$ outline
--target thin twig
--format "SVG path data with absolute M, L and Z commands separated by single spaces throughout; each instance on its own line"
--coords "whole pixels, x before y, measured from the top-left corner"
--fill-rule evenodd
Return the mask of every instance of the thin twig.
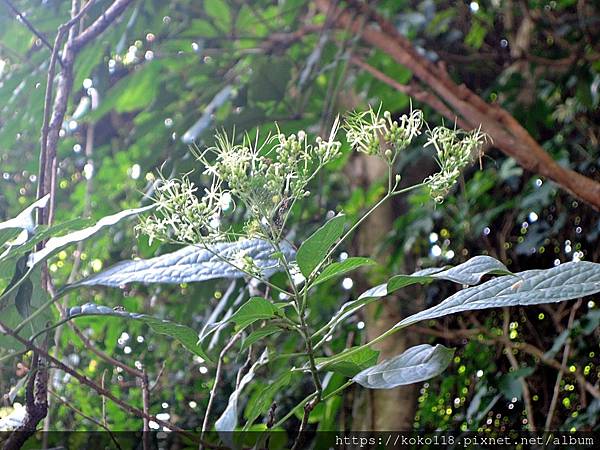
M 53 47 L 44 35 L 36 29 L 34 25 L 27 19 L 25 15 L 18 10 L 12 3 L 12 2 L 8 0 L 4 0 L 4 2 L 8 7 L 17 17 L 36 37 L 40 39 L 40 40 L 52 53 Z
M 150 431 L 149 421 L 148 417 L 150 416 L 150 399 L 148 377 L 144 368 L 141 380 L 142 396 L 143 411 L 145 415 L 143 418 L 143 450 L 150 450 L 150 436 L 151 438 Z
M 213 405 L 221 375 L 223 362 L 224 357 L 242 335 L 244 330 L 241 330 L 235 334 L 225 346 L 220 353 L 216 369 L 214 381 L 211 390 L 208 403 L 206 409 L 201 431 L 200 439 L 201 443 L 199 448 L 202 449 L 204 437 L 208 427 L 210 417 L 210 413 Z
M 530 431 L 535 432 L 536 428 L 534 418 L 533 408 L 528 384 L 524 377 L 520 377 L 520 381 L 522 388 L 522 395 L 525 407 Z M 507 345 L 505 348 L 506 355 L 513 369 L 517 370 L 521 367 L 512 352 L 512 347 Z M 508 339 L 508 333 L 510 317 L 510 312 L 509 308 L 503 308 L 504 318 L 503 330 L 505 339 Z
M 84 413 L 76 407 L 65 398 L 62 397 L 49 388 L 48 392 L 55 398 L 63 404 L 82 417 L 98 426 L 103 429 L 108 433 L 112 440 L 119 449 L 122 449 L 112 431 L 106 425 L 90 416 Z
M 553 394 L 544 427 L 545 431 L 550 429 L 556 408 L 560 391 L 560 386 L 563 375 L 563 371 L 558 371 L 553 391 Z M 573 326 L 575 315 L 581 304 L 581 299 L 575 303 L 571 309 L 567 328 L 564 332 L 569 333 Z M 561 366 L 565 371 L 570 352 L 571 345 L 571 340 L 568 336 L 563 352 Z
M 10 336 L 32 351 L 39 353 L 39 355 L 45 358 L 57 368 L 67 373 L 84 385 L 88 386 L 99 394 L 104 396 L 112 401 L 123 410 L 136 416 L 142 418 L 147 418 L 154 421 L 160 425 L 174 431 L 180 432 L 190 438 L 195 439 L 193 434 L 169 422 L 159 419 L 153 415 L 148 415 L 143 411 L 131 405 L 112 394 L 109 390 L 97 385 L 96 383 L 52 356 L 45 350 L 37 346 L 23 338 L 0 321 L 0 333 Z

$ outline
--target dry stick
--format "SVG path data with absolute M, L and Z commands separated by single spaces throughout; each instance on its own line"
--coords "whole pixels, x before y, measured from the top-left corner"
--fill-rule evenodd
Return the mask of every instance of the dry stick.
M 138 417 L 150 419 L 167 428 L 181 433 L 190 438 L 195 439 L 193 434 L 169 422 L 158 419 L 154 416 L 150 415 L 120 399 L 104 388 L 98 385 L 87 377 L 78 372 L 52 356 L 45 350 L 33 344 L 16 333 L 1 322 L 0 323 L 0 333 L 10 336 L 26 347 L 44 357 L 56 367 L 70 375 L 82 384 L 91 388 L 99 394 L 106 397 L 111 400 L 123 410 Z
M 523 167 L 528 170 L 550 178 L 570 193 L 586 202 L 596 210 L 600 210 L 600 183 L 558 164 L 529 134 L 510 114 L 499 106 L 488 104 L 465 86 L 455 84 L 441 65 L 434 64 L 418 53 L 410 41 L 398 32 L 395 26 L 372 10 L 368 5 L 351 0 L 347 0 L 348 4 L 373 20 L 376 24 L 365 27 L 362 33 L 363 41 L 381 50 L 408 69 L 437 96 L 474 128 L 481 126 L 482 130 L 491 136 L 495 145 L 506 154 L 513 157 Z M 346 27 L 349 23 L 353 32 L 358 33 L 361 28 L 361 23 L 353 17 L 352 13 L 341 8 L 336 8 L 337 23 L 341 27 Z M 323 13 L 331 8 L 333 0 L 317 0 L 316 5 Z
M 143 419 L 143 450 L 150 450 L 150 429 L 148 416 L 150 415 L 150 407 L 149 388 L 148 377 L 146 372 L 144 368 L 143 375 L 141 379 L 142 397 L 143 411 L 146 415 Z
M 104 424 L 107 425 L 108 421 L 107 422 L 106 405 L 106 398 L 105 396 L 101 396 L 102 412 L 102 419 Z M 104 390 L 105 386 L 105 378 L 107 370 L 105 369 L 102 374 L 101 381 L 101 386 Z
M 560 383 L 561 385 L 563 371 L 559 371 L 555 383 L 551 402 L 546 419 L 544 429 L 549 431 L 554 416 L 560 391 Z M 572 308 L 570 314 L 567 328 L 565 332 L 569 333 L 573 326 L 575 315 L 581 304 L 581 299 L 579 299 Z M 571 339 L 568 336 L 563 352 L 561 365 L 566 371 L 566 367 L 570 352 Z
M 77 414 L 93 423 L 105 430 L 109 435 L 117 447 L 117 448 L 122 449 L 115 437 L 112 431 L 104 424 L 90 416 L 84 413 L 76 407 L 66 399 L 60 396 L 52 390 L 48 388 L 48 392 L 55 398 L 66 406 L 72 410 Z
M 316 405 L 319 401 L 319 396 L 317 395 L 314 399 L 305 404 L 304 409 L 303 417 L 296 437 L 291 450 L 297 450 L 302 445 L 304 440 L 303 438 L 303 434 L 306 430 L 310 414 Z
M 208 425 L 210 417 L 210 414 L 220 379 L 221 375 L 223 360 L 226 354 L 233 346 L 242 335 L 243 330 L 241 330 L 235 334 L 225 346 L 220 353 L 216 369 L 214 381 L 211 390 L 202 426 L 200 438 L 200 444 L 199 449 L 203 449 L 203 441 Z
M 536 428 L 534 420 L 534 416 L 530 393 L 528 384 L 524 377 L 520 377 L 520 382 L 522 386 L 522 394 L 528 420 L 530 431 L 535 432 Z M 505 339 L 508 339 L 508 333 L 510 317 L 510 308 L 503 308 L 503 332 Z M 506 355 L 513 369 L 517 370 L 521 367 L 512 352 L 512 348 L 509 346 L 505 346 Z

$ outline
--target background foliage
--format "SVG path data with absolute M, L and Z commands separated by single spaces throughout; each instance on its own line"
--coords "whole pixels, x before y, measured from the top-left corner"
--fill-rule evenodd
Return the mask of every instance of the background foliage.
M 410 98 L 348 61 L 351 53 L 400 83 L 408 83 L 413 75 L 380 50 L 363 45 L 353 34 L 328 28 L 330 19 L 310 1 L 135 1 L 116 23 L 89 45 L 76 59 L 74 88 L 59 144 L 56 224 L 87 215 L 95 219 L 144 203 L 159 170 L 166 176 L 189 172 L 195 167 L 188 144 L 211 144 L 215 129 L 268 130 L 275 120 L 284 133 L 304 129 L 316 135 L 328 129 L 335 114 L 373 103 L 400 115 L 408 110 Z M 375 8 L 432 61 L 444 61 L 451 78 L 509 111 L 556 161 L 598 181 L 600 80 L 599 11 L 590 1 L 511 2 L 380 1 Z M 555 390 L 559 391 L 551 428 L 597 429 L 600 401 L 583 388 L 583 381 L 598 389 L 599 365 L 597 297 L 557 305 L 476 312 L 414 327 L 423 343 L 461 344 L 446 375 L 419 386 L 418 406 L 411 424 L 417 429 L 526 429 L 525 396 L 534 404 L 534 421 L 543 428 Z M 388 231 L 375 245 L 380 264 L 356 277 L 322 283 L 313 312 L 327 318 L 345 301 L 356 297 L 363 289 L 404 271 L 408 260 L 417 268 L 458 263 L 480 253 L 496 257 L 513 271 L 548 267 L 572 260 L 600 261 L 600 221 L 596 212 L 543 177 L 527 171 L 492 146 L 465 174 L 455 192 L 441 205 L 430 204 L 426 190 L 416 192 L 396 207 Z M 2 3 L 0 7 L 0 219 L 10 218 L 35 199 L 39 143 L 49 51 Z M 177 341 L 155 334 L 147 322 L 93 317 L 77 319 L 76 324 L 97 350 L 136 369 L 145 368 L 154 384 L 150 410 L 188 430 L 200 426 L 215 366 L 185 351 Z M 68 308 L 90 302 L 169 319 L 197 330 L 225 296 L 232 296 L 243 281 L 209 281 L 175 286 L 155 285 L 77 291 L 63 298 Z M 164 253 L 175 248 L 135 236 L 129 222 L 76 248 L 60 251 L 48 264 L 57 285 L 93 274 L 121 260 Z M 346 157 L 334 164 L 312 185 L 315 201 L 293 211 L 293 218 L 315 228 L 329 212 L 342 210 L 351 218 L 380 198 L 382 184 L 357 185 L 347 144 L 343 146 Z M 64 402 L 51 398 L 48 428 L 86 430 L 98 428 L 75 411 L 104 420 L 112 430 L 140 429 L 141 421 L 99 398 L 58 370 L 53 372 L 50 387 Z M 139 387 L 130 375 L 94 354 L 73 329 L 64 326 L 56 333 L 58 357 L 132 404 L 141 404 Z M 246 419 L 253 403 L 273 398 L 284 411 L 309 394 L 310 387 L 287 375 L 266 391 L 270 378 L 260 376 L 247 393 Z M 320 429 L 371 427 L 352 422 L 353 413 L 365 399 L 354 390 L 343 398 L 333 397 L 314 411 L 310 426 Z M 69 14 L 66 1 L 24 1 L 13 2 L 44 35 L 51 37 Z M 349 319 L 328 345 L 333 352 L 364 341 L 370 323 L 386 310 Z M 243 358 L 233 353 L 224 360 L 228 368 L 214 409 L 223 412 Z M 1 364 L 0 392 L 10 392 L 28 368 L 28 358 Z M 423 149 L 417 144 L 404 155 L 401 165 L 409 178 L 427 177 L 434 169 L 420 163 Z M 437 283 L 421 289 L 426 307 L 453 293 L 454 285 Z M 282 333 L 268 339 L 279 354 L 292 351 L 290 339 Z M 429 122 L 442 122 L 439 112 L 413 98 L 413 104 L 424 109 Z M 98 0 L 89 13 L 96 16 L 109 2 Z M 286 359 L 280 359 L 273 368 L 286 374 Z M 5 398 L 0 418 L 12 410 L 11 402 Z M 227 336 L 226 330 L 214 338 L 216 349 Z M 568 374 L 556 381 L 561 363 Z M 204 182 L 198 171 L 189 175 L 198 183 Z M 343 250 L 356 254 L 356 241 Z M 313 230 L 296 229 L 297 237 Z

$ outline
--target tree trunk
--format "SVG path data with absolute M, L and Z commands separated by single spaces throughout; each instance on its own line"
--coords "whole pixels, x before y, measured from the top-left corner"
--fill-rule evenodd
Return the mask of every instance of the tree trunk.
M 355 430 L 408 430 L 412 428 L 416 406 L 419 385 L 411 385 L 389 390 L 359 390 L 356 400 L 360 406 L 354 408 L 354 422 L 351 427 Z M 388 201 L 373 213 L 362 225 L 354 237 L 355 255 L 374 257 L 383 265 L 387 265 L 389 253 L 383 246 L 384 238 L 392 230 L 394 221 L 406 209 L 403 205 Z M 403 318 L 417 311 L 423 303 L 423 296 L 416 289 L 391 296 L 380 302 L 371 303 L 364 311 L 367 339 L 370 341 L 389 329 Z M 346 169 L 354 188 L 367 188 L 387 176 L 387 165 L 378 158 L 360 154 L 352 159 Z M 407 348 L 417 344 L 418 335 L 407 333 L 398 333 L 378 344 L 375 348 L 380 351 L 380 361 L 402 353 Z M 414 269 L 414 262 L 408 254 L 403 261 L 402 272 L 411 273 Z M 357 280 L 358 293 L 372 286 L 372 284 L 361 278 Z M 408 172 L 416 177 L 429 175 L 423 173 L 423 168 L 416 168 Z

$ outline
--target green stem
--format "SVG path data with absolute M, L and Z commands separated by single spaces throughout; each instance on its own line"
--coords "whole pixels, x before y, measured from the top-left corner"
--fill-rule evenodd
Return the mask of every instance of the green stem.
M 342 392 L 354 383 L 355 382 L 351 379 L 345 383 L 341 386 L 336 389 L 323 397 L 323 401 L 325 401 L 330 398 Z
M 301 401 L 301 402 L 289 411 L 286 415 L 273 425 L 273 428 L 277 428 L 283 425 L 289 418 L 293 416 L 295 412 L 301 410 L 304 406 L 305 405 L 314 398 L 315 398 L 317 394 L 318 393 L 314 392 Z
M 42 313 L 46 309 L 59 299 L 65 291 L 62 291 L 57 294 L 38 308 L 30 315 L 21 322 L 14 330 L 17 333 L 25 327 L 29 323 Z

